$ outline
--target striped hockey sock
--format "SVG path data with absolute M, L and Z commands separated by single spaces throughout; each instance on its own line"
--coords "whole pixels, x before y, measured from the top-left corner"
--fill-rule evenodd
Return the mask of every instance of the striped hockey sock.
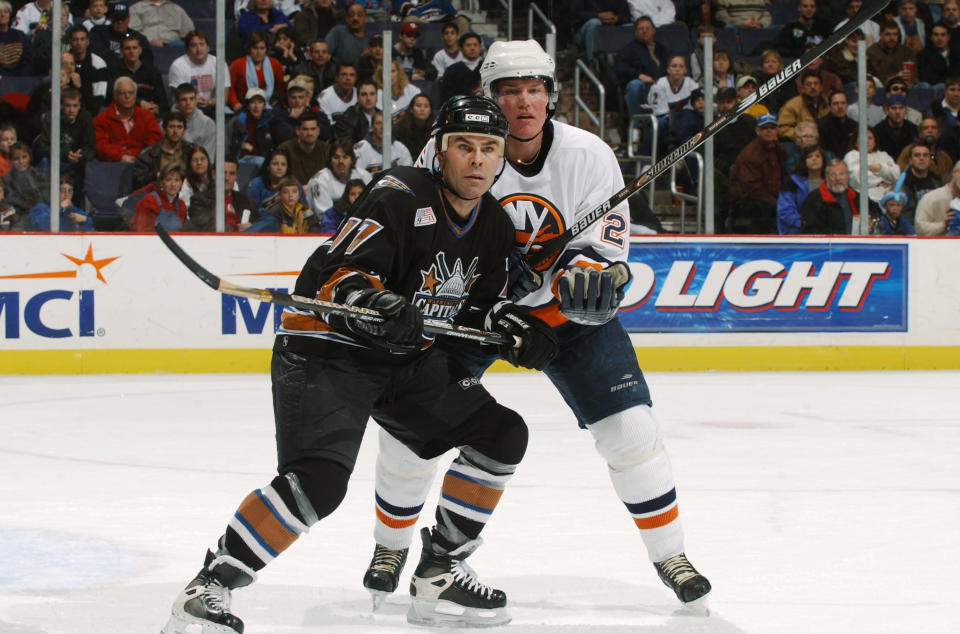
M 451 548 L 477 538 L 492 514 L 503 493 L 505 487 L 515 471 L 517 465 L 507 465 L 490 459 L 466 446 L 451 465 L 444 477 L 440 498 L 436 514 L 438 532 L 444 547 Z

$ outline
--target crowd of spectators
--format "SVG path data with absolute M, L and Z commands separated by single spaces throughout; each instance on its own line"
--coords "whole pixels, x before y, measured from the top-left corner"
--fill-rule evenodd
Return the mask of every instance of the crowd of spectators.
M 192 3 L 180 0 L 75 0 L 65 4 L 62 23 L 60 177 L 71 197 L 61 228 L 89 230 L 97 213 L 84 196 L 88 163 L 131 163 L 132 190 L 117 202 L 120 227 L 135 230 L 159 221 L 171 228 L 210 231 L 214 225 L 212 174 L 217 163 L 227 166 L 227 230 L 303 232 L 331 229 L 358 190 L 382 166 L 383 27 L 394 29 L 391 99 L 392 165 L 411 164 L 425 144 L 439 99 L 479 90 L 484 41 L 449 1 L 237 0 L 228 7 L 233 39 L 224 95 L 217 95 L 211 33 L 201 28 Z M 872 232 L 947 234 L 960 206 L 960 15 L 959 0 L 896 0 L 806 70 L 795 82 L 759 100 L 714 139 L 718 231 L 772 234 L 856 232 L 860 193 L 870 202 Z M 800 0 L 794 5 L 738 0 L 675 4 L 672 0 L 570 0 L 550 5 L 561 28 L 560 42 L 615 87 L 612 108 L 621 110 L 622 134 L 642 154 L 663 154 L 702 130 L 706 99 L 723 115 L 856 13 L 862 0 Z M 47 76 L 23 101 L 0 100 L 0 211 L 4 230 L 49 228 L 51 0 L 0 0 L 0 76 Z M 860 183 L 856 65 L 857 43 L 867 41 L 867 180 Z M 224 157 L 217 157 L 214 113 L 218 99 L 228 108 Z M 714 36 L 713 86 L 704 86 L 704 36 Z M 633 116 L 656 118 L 660 131 L 656 148 Z M 683 34 L 684 46 L 658 36 L 658 29 Z M 429 25 L 434 36 L 429 47 L 420 39 Z

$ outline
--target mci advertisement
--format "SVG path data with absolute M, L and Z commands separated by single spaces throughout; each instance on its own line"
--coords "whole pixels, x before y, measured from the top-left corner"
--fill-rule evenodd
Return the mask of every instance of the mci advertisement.
M 805 242 L 761 243 L 739 242 L 641 242 L 632 243 L 629 259 L 633 280 L 620 310 L 620 319 L 629 332 L 903 332 L 907 330 L 908 250 L 907 244 Z

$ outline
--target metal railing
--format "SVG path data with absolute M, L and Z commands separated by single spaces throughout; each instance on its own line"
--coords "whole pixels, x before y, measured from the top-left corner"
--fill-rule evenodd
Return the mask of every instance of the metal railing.
M 627 131 L 627 157 L 636 163 L 636 177 L 641 176 L 643 163 L 647 163 L 648 168 L 656 163 L 659 131 L 659 122 L 657 116 L 651 112 L 633 115 L 630 119 Z M 650 154 L 639 154 L 635 152 L 632 137 L 634 129 L 640 131 L 644 120 L 649 120 L 651 139 L 651 147 Z M 650 208 L 654 210 L 656 178 L 646 189 Z
M 507 40 L 513 40 L 513 0 L 499 0 L 500 5 L 507 11 Z
M 574 92 L 573 96 L 574 106 L 574 125 L 579 128 L 579 117 L 581 109 L 590 121 L 598 127 L 598 135 L 602 139 L 604 135 L 605 105 L 605 89 L 602 83 L 582 60 L 577 60 L 574 72 Z M 598 114 L 590 110 L 589 105 L 580 97 L 580 87 L 581 73 L 585 73 L 587 80 L 595 86 L 598 92 Z
M 680 200 L 680 227 L 679 232 L 682 234 L 686 233 L 685 226 L 686 202 L 696 203 L 696 225 L 694 233 L 702 233 L 704 217 L 704 159 L 702 154 L 698 152 L 692 152 L 683 159 L 673 164 L 670 168 L 670 191 L 673 196 Z M 684 192 L 677 187 L 676 174 L 678 166 L 688 166 L 691 159 L 695 161 L 697 168 L 697 173 L 694 177 L 691 173 L 691 177 L 697 188 L 697 195 Z
M 547 31 L 545 35 L 545 50 L 552 59 L 556 60 L 556 45 L 557 31 L 556 27 L 547 17 L 537 5 L 530 3 L 528 10 L 528 18 L 527 39 L 533 39 L 533 28 L 535 16 L 543 23 Z

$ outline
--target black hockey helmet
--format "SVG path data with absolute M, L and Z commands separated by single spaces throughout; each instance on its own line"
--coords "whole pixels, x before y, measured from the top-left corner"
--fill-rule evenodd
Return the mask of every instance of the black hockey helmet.
M 492 99 L 477 95 L 458 95 L 450 98 L 441 106 L 431 130 L 431 136 L 437 140 L 439 152 L 447 148 L 446 138 L 448 134 L 459 133 L 486 135 L 499 139 L 501 157 L 503 153 L 503 147 L 508 131 L 508 123 L 500 108 Z

